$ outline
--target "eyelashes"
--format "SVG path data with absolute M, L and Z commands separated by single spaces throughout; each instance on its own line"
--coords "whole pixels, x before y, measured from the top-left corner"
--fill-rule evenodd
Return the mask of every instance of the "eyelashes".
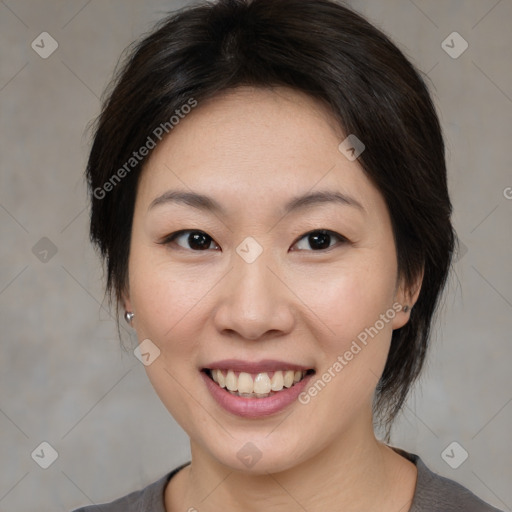
M 184 249 L 188 249 L 196 251 L 203 251 L 208 249 L 212 242 L 219 248 L 212 238 L 205 232 L 198 230 L 181 230 L 166 236 L 162 241 L 158 242 L 163 245 L 170 245 L 168 246 L 177 245 Z M 191 243 L 196 247 L 195 249 L 184 247 L 175 241 L 184 238 L 188 234 L 186 242 Z
M 332 239 L 336 239 L 340 243 L 344 243 L 348 242 L 347 238 L 340 234 L 330 230 L 324 229 L 314 230 L 304 234 L 293 244 L 296 245 L 303 240 L 307 240 L 305 242 L 311 246 L 309 247 L 316 246 L 316 249 L 313 249 L 314 252 L 318 252 L 327 250 L 335 246 L 330 243 Z M 307 249 L 298 249 L 301 250 L 309 250 Z
M 179 230 L 168 235 L 157 243 L 168 246 L 172 248 L 178 247 L 180 249 L 196 252 L 203 252 L 211 249 L 220 250 L 220 248 L 213 238 L 203 231 L 199 230 Z M 347 238 L 340 234 L 331 230 L 325 229 L 316 229 L 303 234 L 293 243 L 291 251 L 324 252 L 332 248 L 350 242 Z M 302 248 L 293 249 L 297 245 L 302 245 Z M 310 249 L 304 247 L 309 245 Z M 331 244 L 333 241 L 338 243 Z

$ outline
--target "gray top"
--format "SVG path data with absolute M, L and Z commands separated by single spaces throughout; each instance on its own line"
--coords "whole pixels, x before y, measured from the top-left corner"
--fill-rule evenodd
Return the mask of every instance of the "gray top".
M 418 473 L 416 487 L 410 512 L 503 512 L 487 504 L 460 484 L 434 473 L 427 468 L 418 455 L 412 454 L 397 448 L 392 448 L 416 465 Z M 89 506 L 75 510 L 74 512 L 165 512 L 164 501 L 164 491 L 167 483 L 179 470 L 190 463 L 185 463 L 160 479 L 141 490 L 133 492 L 108 504 Z

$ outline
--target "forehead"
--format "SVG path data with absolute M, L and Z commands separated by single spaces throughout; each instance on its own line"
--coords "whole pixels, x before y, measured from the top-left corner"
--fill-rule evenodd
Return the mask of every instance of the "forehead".
M 317 188 L 337 190 L 353 197 L 362 204 L 374 202 L 378 194 L 356 161 L 349 161 L 337 148 L 345 136 L 334 117 L 322 103 L 302 93 L 286 88 L 267 89 L 241 87 L 202 102 L 174 127 L 173 131 L 157 145 L 144 169 L 139 186 L 140 199 L 148 204 L 167 189 L 191 190 L 216 197 L 221 203 L 223 198 L 233 205 L 237 202 L 248 207 L 266 208 Z

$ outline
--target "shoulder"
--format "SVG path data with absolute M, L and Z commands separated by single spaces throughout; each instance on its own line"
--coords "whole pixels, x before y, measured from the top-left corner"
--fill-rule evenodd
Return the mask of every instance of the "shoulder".
M 112 502 L 87 506 L 75 510 L 72 512 L 139 512 L 143 511 L 160 512 L 165 512 L 164 501 L 164 494 L 165 488 L 170 479 L 181 469 L 188 464 L 184 464 L 161 478 L 142 489 L 131 493 Z
M 485 502 L 469 490 L 460 484 L 452 480 L 435 473 L 426 466 L 418 455 L 412 454 L 399 449 L 393 448 L 399 453 L 407 458 L 417 466 L 418 474 L 415 492 L 410 512 L 502 512 Z

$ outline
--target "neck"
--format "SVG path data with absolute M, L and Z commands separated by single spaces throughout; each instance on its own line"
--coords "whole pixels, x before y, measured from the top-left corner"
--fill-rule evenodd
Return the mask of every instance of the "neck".
M 199 510 L 203 512 L 223 511 L 227 512 L 243 510 L 249 512 L 267 509 L 273 512 L 286 512 L 304 509 L 310 512 L 318 512 L 328 510 L 348 510 L 355 512 L 373 510 L 395 510 L 407 511 L 412 500 L 416 478 L 416 469 L 414 465 L 375 439 L 371 423 L 366 422 L 365 427 L 358 424 L 333 444 L 328 445 L 313 457 L 284 471 L 256 475 L 233 471 L 213 459 L 192 443 L 192 464 L 182 471 L 180 485 L 168 486 L 166 494 L 166 505 L 169 512 L 176 510 Z

